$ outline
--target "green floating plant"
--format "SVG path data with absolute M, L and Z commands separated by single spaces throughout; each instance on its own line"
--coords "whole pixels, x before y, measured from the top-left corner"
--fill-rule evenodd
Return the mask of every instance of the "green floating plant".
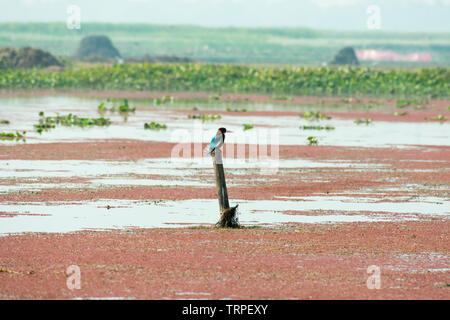
M 225 110 L 228 112 L 249 112 L 253 110 L 249 110 L 245 108 L 240 109 L 234 108 L 236 109 L 228 108 Z
M 320 112 L 309 111 L 305 111 L 301 116 L 303 118 L 310 121 L 327 120 L 331 119 L 331 117 L 324 114 Z
M 221 94 L 217 94 L 215 95 L 211 95 L 209 96 L 209 100 L 213 101 L 217 101 L 221 100 Z
M 313 146 L 311 145 L 318 145 L 318 141 L 317 137 L 311 136 L 310 136 L 307 138 L 309 145 Z
M 446 119 L 443 115 L 439 115 L 436 117 L 430 117 L 432 118 L 425 117 L 424 120 L 437 121 L 442 121 L 440 122 L 447 121 L 447 117 Z
M 217 120 L 222 118 L 221 115 L 217 114 L 200 114 L 196 115 L 188 115 L 188 118 L 191 119 L 199 119 L 203 121 L 201 122 L 212 121 Z
M 336 128 L 332 126 L 300 126 L 300 129 L 307 130 L 333 130 Z
M 152 130 L 156 130 L 167 129 L 167 125 L 154 122 L 150 122 L 152 123 L 145 123 L 144 125 L 144 129 Z
M 26 133 L 26 131 L 21 131 L 23 132 L 16 131 L 15 133 L 13 132 L 1 132 L 0 135 L 0 140 L 6 140 L 10 141 L 14 140 L 18 141 L 21 140 L 25 141 L 25 137 L 24 136 Z
M 157 98 L 153 99 L 153 104 L 155 105 L 159 105 L 169 103 L 173 103 L 174 101 L 174 97 L 172 96 L 164 96 L 160 98 Z
M 363 124 L 369 125 L 370 124 L 373 122 L 371 118 L 367 118 L 359 119 L 359 118 L 355 120 L 354 123 L 358 125 Z
M 402 108 L 406 107 L 410 105 L 420 105 L 425 104 L 425 105 L 429 103 L 429 99 L 427 98 L 418 98 L 414 99 L 399 99 L 396 101 L 396 105 L 398 108 Z
M 46 117 L 42 111 L 39 114 L 40 118 L 39 123 L 34 125 L 36 131 L 40 134 L 44 131 L 49 131 L 49 129 L 56 128 L 56 125 L 59 125 L 69 127 L 76 126 L 84 128 L 84 127 L 101 126 L 99 127 L 109 126 L 111 123 L 110 119 L 101 117 L 99 118 L 87 118 L 79 117 L 71 113 L 64 116 L 60 116 L 58 112 L 54 117 L 48 116 Z
M 273 100 L 286 101 L 291 101 L 294 99 L 290 96 L 273 96 L 271 97 Z
M 120 113 L 133 113 L 137 110 L 136 109 L 134 106 L 133 108 L 129 106 L 129 104 L 128 99 L 124 99 L 123 104 L 120 105 L 117 110 Z M 116 108 L 113 106 L 110 108 L 109 108 L 104 104 L 106 103 L 101 103 L 97 108 L 98 112 L 102 114 L 107 112 L 108 111 L 112 113 L 116 112 Z

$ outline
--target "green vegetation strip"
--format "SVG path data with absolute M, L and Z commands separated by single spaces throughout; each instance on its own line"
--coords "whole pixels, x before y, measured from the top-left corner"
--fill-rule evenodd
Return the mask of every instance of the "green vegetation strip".
M 35 70 L 0 70 L 0 89 L 63 88 L 84 88 L 100 90 L 161 90 L 184 91 L 211 91 L 244 93 L 248 92 L 259 93 L 312 95 L 339 95 L 346 96 L 355 94 L 381 96 L 417 96 L 450 97 L 450 68 L 396 69 L 380 69 L 361 67 L 273 67 L 213 64 L 117 64 L 91 67 L 73 67 L 61 71 Z

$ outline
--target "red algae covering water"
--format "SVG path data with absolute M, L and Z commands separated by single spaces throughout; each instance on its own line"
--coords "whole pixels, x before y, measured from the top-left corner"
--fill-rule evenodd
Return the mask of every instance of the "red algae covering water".
M 290 225 L 275 229 L 251 229 L 225 230 L 205 228 L 127 230 L 106 232 L 81 232 L 70 234 L 39 234 L 17 235 L 2 238 L 0 249 L 1 267 L 12 272 L 0 272 L 0 299 L 56 299 L 116 297 L 144 299 L 326 299 L 450 299 L 448 270 L 450 243 L 449 235 L 450 225 L 448 221 L 429 221 L 401 223 L 360 223 L 332 225 Z M 69 265 L 78 265 L 81 272 L 81 289 L 68 290 L 66 270 Z M 367 268 L 373 265 L 380 267 L 381 289 L 369 289 Z

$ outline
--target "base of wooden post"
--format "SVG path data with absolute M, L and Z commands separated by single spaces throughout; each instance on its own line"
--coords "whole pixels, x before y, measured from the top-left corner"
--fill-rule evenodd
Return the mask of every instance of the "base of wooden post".
M 221 212 L 221 216 L 219 222 L 217 222 L 216 227 L 227 228 L 240 228 L 240 227 L 237 215 L 237 207 L 240 205 L 236 205 L 236 206 L 229 208 L 228 208 Z

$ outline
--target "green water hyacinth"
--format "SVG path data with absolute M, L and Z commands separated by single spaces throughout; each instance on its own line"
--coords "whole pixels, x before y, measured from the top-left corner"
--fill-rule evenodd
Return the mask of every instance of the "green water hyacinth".
M 17 131 L 15 133 L 13 132 L 0 132 L 0 140 L 6 140 L 11 141 L 15 140 L 17 141 L 21 140 L 25 141 L 24 135 L 26 134 L 26 131 L 21 132 Z
M 312 121 L 325 120 L 329 120 L 332 118 L 320 112 L 308 111 L 307 111 L 301 115 L 301 117 L 307 120 Z
M 318 145 L 318 141 L 317 137 L 311 136 L 310 136 L 306 139 L 308 140 L 308 144 L 312 146 L 317 145 Z
M 200 114 L 196 115 L 188 115 L 188 118 L 191 119 L 199 119 L 203 121 L 201 122 L 212 121 L 217 120 L 222 118 L 221 115 L 217 114 Z
M 248 112 L 253 111 L 252 109 L 240 108 L 231 108 L 229 107 L 225 109 L 227 110 L 225 111 L 230 112 Z
M 76 126 L 84 128 L 84 127 L 101 126 L 99 127 L 109 126 L 111 123 L 110 119 L 101 117 L 99 118 L 88 118 L 78 117 L 77 115 L 69 114 L 64 116 L 60 116 L 57 112 L 55 116 L 45 116 L 44 112 L 41 111 L 39 114 L 40 118 L 39 123 L 34 125 L 36 131 L 40 134 L 45 131 L 49 131 L 49 129 L 56 128 L 56 125 L 59 125 L 69 127 Z
M 121 113 L 128 113 L 132 112 L 134 113 L 136 109 L 135 107 L 132 108 L 129 106 L 128 99 L 125 99 L 123 105 L 121 105 L 118 107 L 118 111 Z
M 267 93 L 273 95 L 303 95 L 340 96 L 345 97 L 359 95 L 382 97 L 417 97 L 446 98 L 450 96 L 450 69 L 440 67 L 416 69 L 388 69 L 359 67 L 267 66 L 254 66 L 215 64 L 137 64 L 125 64 L 103 65 L 92 67 L 75 66 L 61 71 L 27 70 L 6 69 L 0 71 L 0 89 L 70 88 L 76 89 L 107 90 L 197 91 L 241 93 Z
M 429 102 L 428 98 L 420 98 L 422 99 L 416 98 L 418 99 L 398 99 L 396 102 L 396 106 L 399 108 L 403 108 L 412 105 L 420 105 L 424 104 L 425 105 L 429 103 Z
M 447 119 L 447 117 L 446 119 L 443 115 L 439 115 L 436 117 L 430 117 L 432 118 L 425 117 L 424 120 L 439 121 L 443 122 L 448 120 Z
M 154 122 L 150 122 L 152 123 L 145 123 L 144 125 L 144 129 L 155 130 L 167 129 L 167 125 Z
M 370 124 L 373 122 L 371 118 L 367 118 L 359 119 L 359 118 L 355 120 L 354 123 L 358 125 L 363 124 L 369 125 Z
M 300 126 L 300 129 L 307 130 L 333 130 L 336 128 L 332 126 Z
M 153 99 L 153 103 L 154 105 L 158 105 L 172 103 L 174 102 L 174 97 L 172 96 L 164 96 L 160 98 L 157 98 Z

